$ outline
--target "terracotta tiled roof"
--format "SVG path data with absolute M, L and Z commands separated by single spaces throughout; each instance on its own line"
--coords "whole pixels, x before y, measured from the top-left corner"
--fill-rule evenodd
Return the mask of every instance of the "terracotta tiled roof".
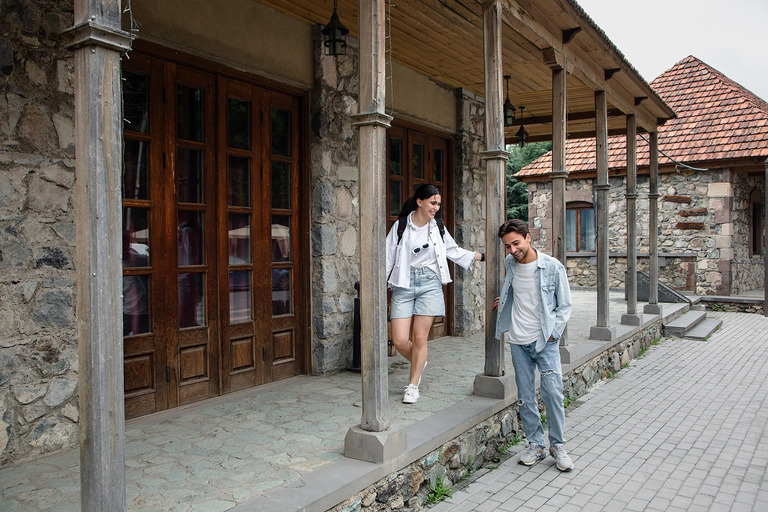
M 659 128 L 659 165 L 672 164 L 670 158 L 694 167 L 698 163 L 754 157 L 768 157 L 768 103 L 693 56 L 689 56 L 652 81 L 651 85 L 679 116 Z M 590 139 L 568 140 L 566 147 L 566 167 L 569 172 L 595 171 L 595 139 Z M 626 169 L 626 141 L 624 136 L 613 136 L 608 139 L 609 169 Z M 521 170 L 517 176 L 534 176 L 551 172 L 551 153 L 547 153 Z M 638 135 L 638 166 L 649 165 L 647 137 Z

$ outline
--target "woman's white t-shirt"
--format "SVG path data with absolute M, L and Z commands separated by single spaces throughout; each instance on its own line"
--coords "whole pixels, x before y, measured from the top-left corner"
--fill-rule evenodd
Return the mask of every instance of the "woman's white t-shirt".
M 410 241 L 411 245 L 409 249 L 412 251 L 411 260 L 411 268 L 427 267 L 433 270 L 439 276 L 437 261 L 433 245 L 429 239 L 430 222 L 421 227 L 417 227 L 411 222 L 410 226 L 412 231 L 411 232 Z M 421 249 L 416 253 L 412 252 L 417 248 Z M 427 244 L 426 248 L 422 247 Z
M 537 260 L 524 264 L 518 262 L 515 268 L 515 274 L 512 282 L 514 297 L 513 307 L 511 311 L 512 318 L 508 335 L 511 343 L 521 345 L 525 345 L 535 342 L 540 334 L 541 328 L 540 310 L 541 298 L 535 283 L 535 272 L 537 268 Z

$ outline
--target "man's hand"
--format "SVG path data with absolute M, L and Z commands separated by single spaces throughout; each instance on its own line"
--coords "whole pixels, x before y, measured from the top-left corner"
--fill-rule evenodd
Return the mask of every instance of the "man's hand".
M 499 309 L 498 308 L 499 302 L 499 297 L 496 297 L 494 301 L 492 309 L 495 310 Z

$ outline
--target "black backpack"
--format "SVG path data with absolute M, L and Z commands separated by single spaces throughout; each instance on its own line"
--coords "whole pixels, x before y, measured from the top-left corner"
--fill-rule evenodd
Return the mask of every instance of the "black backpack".
M 405 214 L 398 217 L 398 221 L 397 236 L 398 236 L 397 245 L 399 245 L 406 227 L 407 225 L 407 218 L 409 214 Z M 445 231 L 445 226 L 442 218 L 435 218 L 439 231 L 441 237 L 444 241 Z

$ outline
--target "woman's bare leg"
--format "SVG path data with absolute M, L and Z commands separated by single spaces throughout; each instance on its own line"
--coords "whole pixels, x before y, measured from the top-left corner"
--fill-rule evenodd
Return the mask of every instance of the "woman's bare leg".
M 409 359 L 411 363 L 410 383 L 414 385 L 418 385 L 422 373 L 426 362 L 428 349 L 427 344 L 428 335 L 434 320 L 433 316 L 421 316 L 414 316 L 411 348 L 410 353 L 411 357 Z
M 394 345 L 398 352 L 410 362 L 411 361 L 412 343 L 410 339 L 411 323 L 412 317 L 404 318 L 391 319 L 391 324 L 392 340 Z

